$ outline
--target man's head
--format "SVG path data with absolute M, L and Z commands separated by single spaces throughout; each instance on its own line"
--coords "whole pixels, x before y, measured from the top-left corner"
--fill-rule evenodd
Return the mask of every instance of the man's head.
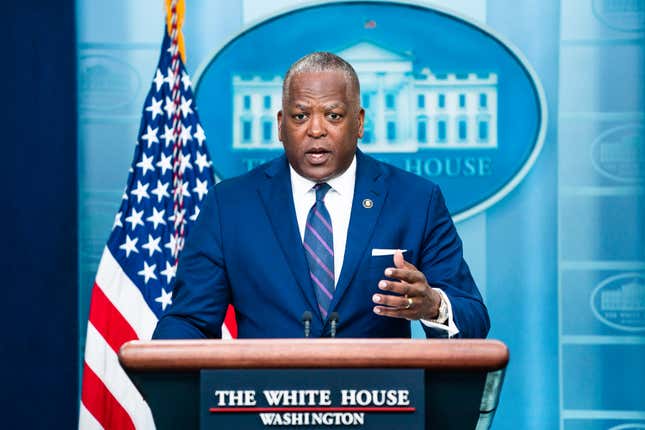
M 360 88 L 358 79 L 354 70 L 348 63 L 336 55 L 325 52 L 316 52 L 303 57 L 292 65 L 286 75 L 283 85 L 282 109 L 278 114 L 279 135 L 290 164 L 300 175 L 317 182 L 323 182 L 343 173 L 350 165 L 356 150 L 357 141 L 363 134 L 364 111 L 360 106 Z

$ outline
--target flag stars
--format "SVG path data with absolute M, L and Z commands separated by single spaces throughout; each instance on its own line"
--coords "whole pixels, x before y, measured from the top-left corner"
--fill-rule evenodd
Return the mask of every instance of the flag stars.
M 180 193 L 182 197 L 191 197 L 191 196 L 188 190 L 189 182 L 187 182 L 181 181 L 173 191 L 174 197 L 179 199 Z
M 155 74 L 155 78 L 153 80 L 154 83 L 156 88 L 156 92 L 159 92 L 164 83 L 164 77 L 160 70 L 158 69 L 157 69 Z
M 195 209 L 194 214 L 189 217 L 190 220 L 192 221 L 196 221 L 199 215 L 200 211 L 199 207 L 197 206 L 195 206 Z
M 161 248 L 159 247 L 159 243 L 161 239 L 161 237 L 157 237 L 156 240 L 152 235 L 148 234 L 148 239 L 147 243 L 143 244 L 142 247 L 143 248 L 149 251 L 149 258 L 150 256 L 151 258 L 155 251 L 161 253 Z
M 161 296 L 158 297 L 154 300 L 159 303 L 160 303 L 162 307 L 162 311 L 165 311 L 166 307 L 172 304 L 172 291 L 166 292 L 164 288 L 161 288 Z
M 178 252 L 178 240 L 177 233 L 175 233 L 170 235 L 169 240 L 164 246 L 166 248 L 170 250 L 171 254 L 174 258 L 177 258 Z
M 166 277 L 166 284 L 170 284 L 171 280 L 176 276 L 176 271 L 177 267 L 175 263 L 171 265 L 168 261 L 165 262 L 166 266 L 164 270 L 160 272 L 161 274 L 162 275 Z
M 143 107 L 139 132 L 130 141 L 130 145 L 136 147 L 136 158 L 130 165 L 126 188 L 123 192 L 121 206 L 115 215 L 108 245 L 126 276 L 143 292 L 146 303 L 155 313 L 164 312 L 174 305 L 172 293 L 178 274 L 178 259 L 185 248 L 185 236 L 200 214 L 200 207 L 203 203 L 213 182 L 213 165 L 207 152 L 205 131 L 198 122 L 196 100 L 191 90 L 193 86 L 189 75 L 177 57 L 174 69 L 166 69 L 171 60 L 163 48 L 160 63 L 164 65 L 153 70 L 153 78 Z M 178 55 L 177 45 L 167 47 L 171 53 Z
M 153 214 L 147 218 L 145 219 L 149 222 L 153 223 L 153 228 L 156 230 L 159 224 L 161 224 L 166 225 L 166 221 L 164 219 L 165 213 L 165 209 L 159 211 L 153 206 L 152 208 Z
M 192 140 L 192 137 L 191 132 L 192 126 L 187 126 L 187 127 L 182 124 L 182 127 L 179 139 L 180 138 L 182 143 L 186 143 Z
M 184 90 L 187 90 L 191 88 L 192 84 L 190 78 L 188 74 L 184 72 L 182 72 L 182 76 L 181 79 L 182 83 L 184 86 Z
M 202 181 L 198 178 L 196 178 L 196 180 L 197 184 L 195 188 L 193 188 L 193 192 L 197 193 L 198 195 L 198 199 L 201 201 L 204 196 L 208 193 L 208 181 L 206 180 Z
M 178 228 L 181 224 L 185 224 L 186 222 L 185 216 L 186 210 L 187 209 L 183 209 L 179 210 L 175 210 L 173 214 L 167 219 L 172 222 L 173 222 L 176 228 Z
M 169 98 L 171 97 L 165 97 L 164 109 L 166 112 L 168 119 L 172 118 L 175 112 L 175 106 L 174 102 Z
M 198 140 L 199 144 L 201 147 L 206 138 L 204 131 L 199 122 L 196 126 L 196 131 L 193 137 Z
M 148 194 L 147 190 L 149 186 L 149 183 L 144 184 L 140 181 L 137 181 L 137 188 L 131 191 L 131 194 L 136 196 L 137 198 L 137 203 L 140 203 L 143 198 L 149 198 L 149 194 Z
M 131 215 L 125 218 L 126 222 L 131 224 L 131 229 L 133 230 L 139 225 L 143 226 L 144 224 L 142 220 L 142 217 L 144 212 L 142 209 L 139 213 L 136 209 L 132 208 Z
M 151 279 L 153 279 L 157 280 L 158 279 L 155 273 L 156 268 L 156 264 L 150 265 L 149 266 L 145 260 L 143 269 L 136 273 L 139 275 L 144 277 L 144 283 L 147 284 L 147 282 Z
M 165 82 L 168 83 L 170 89 L 172 90 L 176 77 L 177 77 L 173 71 L 170 67 L 168 67 L 166 76 L 164 79 Z
M 138 253 L 138 249 L 136 247 L 137 241 L 138 243 L 138 238 L 131 239 L 128 234 L 127 236 L 126 234 L 126 242 L 119 246 L 119 249 L 121 249 L 125 251 L 126 255 L 128 258 L 131 252 Z
M 210 167 L 211 163 L 211 162 L 207 160 L 207 158 L 206 154 L 198 153 L 197 158 L 194 163 L 199 167 L 199 172 L 202 173 L 204 168 L 206 168 Z
M 115 216 L 113 225 L 112 230 L 113 230 L 118 227 L 123 227 L 122 220 L 121 222 L 122 213 L 120 210 Z
M 169 183 L 162 183 L 161 180 L 157 180 L 157 186 L 150 192 L 153 194 L 157 197 L 157 202 L 159 203 L 165 197 L 170 197 L 170 195 L 167 190 L 169 185 Z
M 156 164 L 156 166 L 160 168 L 162 172 L 162 175 L 165 175 L 167 169 L 168 170 L 172 170 L 172 156 L 170 155 L 166 155 L 162 153 L 161 155 L 161 159 Z
M 142 169 L 142 175 L 145 176 L 148 170 L 153 171 L 154 171 L 154 168 L 152 164 L 153 158 L 153 156 L 148 157 L 145 153 L 143 154 L 142 155 L 142 159 L 140 162 L 136 163 L 136 166 Z
M 157 143 L 159 142 L 157 134 L 158 128 L 154 128 L 154 129 L 149 125 L 148 124 L 147 129 L 147 130 L 145 134 L 141 136 L 141 140 L 143 140 L 147 142 L 147 147 L 149 148 L 151 147 L 153 143 Z
M 180 156 L 180 166 L 179 170 L 182 175 L 184 174 L 187 169 L 192 169 L 192 164 L 190 163 L 191 153 L 185 154 L 182 153 Z
M 168 126 L 169 125 L 165 125 L 164 128 L 164 132 L 161 136 L 162 139 L 164 139 L 166 147 L 172 145 L 175 141 L 175 136 L 173 130 L 173 128 Z
M 157 115 L 163 115 L 163 112 L 161 106 L 163 102 L 161 98 L 158 102 L 153 96 L 149 106 L 145 109 L 146 111 L 151 112 L 152 120 L 154 121 Z
M 193 113 L 193 111 L 191 107 L 190 106 L 192 102 L 192 100 L 190 97 L 187 101 L 183 95 L 181 98 L 181 104 L 179 108 L 181 111 L 183 117 L 186 118 L 188 115 Z

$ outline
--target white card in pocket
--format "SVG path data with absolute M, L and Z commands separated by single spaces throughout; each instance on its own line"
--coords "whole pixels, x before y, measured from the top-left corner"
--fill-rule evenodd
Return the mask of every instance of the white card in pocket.
M 374 256 L 384 256 L 393 255 L 397 252 L 395 251 L 400 251 L 404 253 L 408 250 L 404 249 L 389 249 L 373 248 L 372 251 L 371 255 Z

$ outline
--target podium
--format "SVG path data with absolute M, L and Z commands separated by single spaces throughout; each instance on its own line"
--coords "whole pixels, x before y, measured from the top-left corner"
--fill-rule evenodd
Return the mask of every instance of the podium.
M 158 430 L 175 428 L 200 429 L 200 376 L 205 369 L 236 369 L 237 374 L 258 371 L 252 369 L 282 369 L 287 372 L 291 369 L 381 369 L 386 380 L 388 372 L 397 369 L 421 369 L 424 394 L 423 406 L 425 429 L 490 429 L 497 405 L 509 354 L 508 349 L 501 341 L 492 340 L 427 339 L 325 339 L 194 340 L 130 341 L 123 345 L 119 353 L 120 362 L 151 408 Z

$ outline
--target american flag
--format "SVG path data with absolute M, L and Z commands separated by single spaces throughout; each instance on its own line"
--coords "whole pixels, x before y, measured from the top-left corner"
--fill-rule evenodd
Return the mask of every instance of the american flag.
M 190 81 L 179 53 L 177 18 L 173 15 L 171 34 L 165 33 L 160 57 L 151 88 L 146 98 L 134 159 L 128 178 L 126 190 L 99 264 L 91 298 L 83 373 L 79 428 L 84 429 L 104 428 L 108 429 L 155 428 L 150 410 L 118 362 L 117 354 L 122 344 L 133 339 L 150 339 L 158 319 L 172 303 L 172 292 L 179 254 L 183 247 L 185 237 L 199 213 L 199 209 L 210 186 L 214 184 L 214 177 L 202 127 L 197 114 Z M 235 334 L 233 315 L 230 308 L 222 332 L 224 338 Z

